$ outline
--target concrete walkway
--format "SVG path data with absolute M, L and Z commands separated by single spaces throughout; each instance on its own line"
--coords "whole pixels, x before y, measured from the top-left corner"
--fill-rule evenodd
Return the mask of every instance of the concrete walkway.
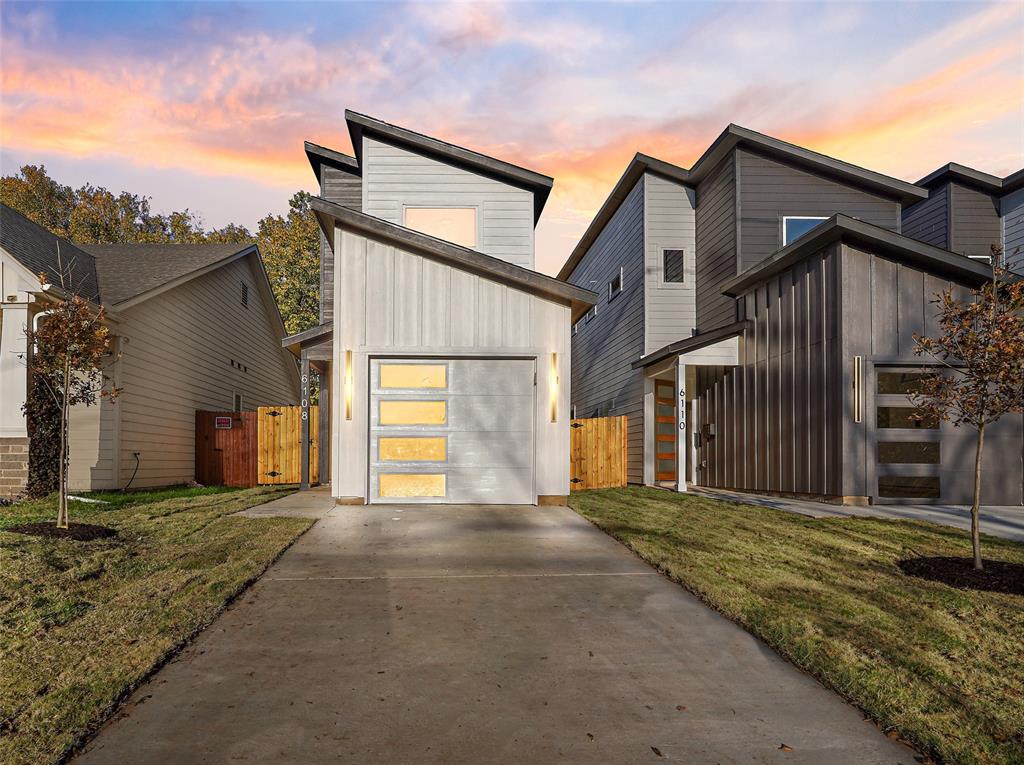
M 694 488 L 692 492 L 718 499 L 773 508 L 817 518 L 846 517 L 882 518 L 904 520 L 923 520 L 970 531 L 970 507 L 951 505 L 896 505 L 846 506 L 803 500 L 748 494 L 726 490 Z M 1018 541 L 1024 541 L 1024 507 L 1004 506 L 983 506 L 981 514 L 982 533 Z
M 83 765 L 135 762 L 184 763 L 749 763 L 912 764 L 913 752 L 885 736 L 856 710 L 743 631 L 655 572 L 623 547 L 567 508 L 431 506 L 333 507 L 245 595 L 174 661 L 141 688 L 77 761 Z

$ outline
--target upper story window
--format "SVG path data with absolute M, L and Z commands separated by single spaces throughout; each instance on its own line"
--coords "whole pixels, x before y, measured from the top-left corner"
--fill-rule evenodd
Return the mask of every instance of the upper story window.
M 249 295 L 248 286 L 244 281 L 241 285 L 241 303 L 243 307 L 248 307 Z
M 477 207 L 404 207 L 404 225 L 409 228 L 464 247 L 477 248 Z
M 680 284 L 684 282 L 685 253 L 683 249 L 676 249 L 664 248 L 662 251 L 662 279 L 665 284 Z
M 618 273 L 609 283 L 608 286 L 608 300 L 612 299 L 622 292 L 623 286 L 623 280 L 624 270 L 621 266 Z
M 824 221 L 828 220 L 828 217 L 808 216 L 785 216 L 783 219 L 783 240 L 782 245 L 786 246 L 807 233 Z

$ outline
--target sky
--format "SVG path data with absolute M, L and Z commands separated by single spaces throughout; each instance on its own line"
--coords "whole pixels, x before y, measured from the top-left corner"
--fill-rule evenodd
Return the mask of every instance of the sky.
M 698 3 L 179 3 L 37 3 L 0 1 L 0 170 L 8 175 L 25 163 L 43 164 L 60 183 L 97 185 L 149 195 L 156 211 L 190 208 L 212 227 L 234 222 L 252 227 L 267 212 L 284 212 L 294 190 L 318 191 L 301 143 L 306 139 L 351 154 L 343 110 L 350 108 L 555 177 L 554 189 L 537 229 L 537 270 L 557 272 L 632 156 L 639 151 L 688 168 L 731 122 L 912 182 L 951 160 L 1002 176 L 1024 166 L 1024 2 Z

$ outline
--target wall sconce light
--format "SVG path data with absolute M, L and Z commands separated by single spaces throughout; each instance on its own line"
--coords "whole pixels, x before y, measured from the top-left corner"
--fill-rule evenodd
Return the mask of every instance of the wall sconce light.
M 858 423 L 862 422 L 863 416 L 863 357 L 859 355 L 853 357 L 853 410 L 854 422 Z
M 346 420 L 352 420 L 353 393 L 354 389 L 352 361 L 352 350 L 345 350 L 345 364 L 343 385 L 344 389 L 345 415 Z
M 551 356 L 550 385 L 550 420 L 553 424 L 557 421 L 558 409 L 558 388 L 559 384 L 558 367 L 558 354 L 553 352 Z

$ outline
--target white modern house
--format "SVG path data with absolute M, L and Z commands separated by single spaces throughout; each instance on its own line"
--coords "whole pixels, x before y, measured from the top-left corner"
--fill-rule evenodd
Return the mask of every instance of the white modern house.
M 331 448 L 322 450 L 321 475 L 330 475 L 332 492 L 339 502 L 352 504 L 401 502 L 521 504 L 564 503 L 569 493 L 569 430 L 570 328 L 597 298 L 593 293 L 534 271 L 534 227 L 552 186 L 552 178 L 350 111 L 345 113 L 356 157 L 311 144 L 305 148 L 322 190 L 313 204 L 323 232 L 321 325 L 282 341 L 303 360 L 304 372 L 314 367 L 323 373 L 330 416 L 320 418 Z

